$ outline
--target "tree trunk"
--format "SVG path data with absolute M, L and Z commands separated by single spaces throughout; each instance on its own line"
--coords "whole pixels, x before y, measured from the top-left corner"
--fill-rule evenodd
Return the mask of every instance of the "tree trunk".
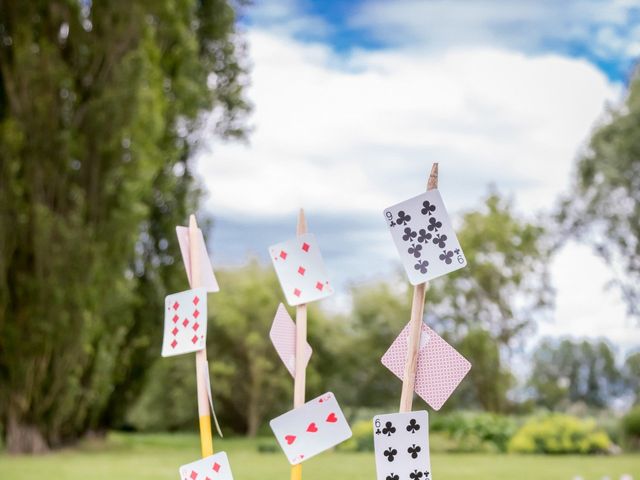
M 258 402 L 254 395 L 250 395 L 247 414 L 247 436 L 254 439 L 257 435 L 260 424 L 261 418 L 260 418 Z
M 38 428 L 32 425 L 21 423 L 18 417 L 15 413 L 10 412 L 8 416 L 6 428 L 6 447 L 8 452 L 12 454 L 40 454 L 48 452 L 49 448 L 44 437 Z

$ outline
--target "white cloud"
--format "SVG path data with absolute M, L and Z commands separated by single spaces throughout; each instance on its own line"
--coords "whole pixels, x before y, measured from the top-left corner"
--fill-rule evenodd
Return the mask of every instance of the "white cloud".
M 634 325 L 634 320 L 627 317 L 625 308 L 617 291 L 605 288 L 611 276 L 610 271 L 601 259 L 594 257 L 587 247 L 570 242 L 556 258 L 552 265 L 552 273 L 558 292 L 556 310 L 556 320 L 552 323 L 539 323 L 538 330 L 539 335 L 560 336 L 570 336 L 588 338 L 608 338 L 620 351 L 625 352 L 640 347 L 640 329 Z
M 583 61 L 550 55 L 533 57 L 498 49 L 454 49 L 427 55 L 407 51 L 357 52 L 339 67 L 330 49 L 320 44 L 305 44 L 264 31 L 252 31 L 249 36 L 254 66 L 250 96 L 256 107 L 253 118 L 255 128 L 250 145 L 222 145 L 200 158 L 200 171 L 208 180 L 211 210 L 258 215 L 293 213 L 300 205 L 320 213 L 379 212 L 387 205 L 421 189 L 431 162 L 442 162 L 442 188 L 449 204 L 454 208 L 473 206 L 490 181 L 518 196 L 522 206 L 531 210 L 550 205 L 555 195 L 565 186 L 577 146 L 585 138 L 607 99 L 615 98 L 618 91 L 597 68 Z
M 365 278 L 399 264 L 381 218 L 382 208 L 423 190 L 431 161 L 441 162 L 440 188 L 451 211 L 476 207 L 489 182 L 516 198 L 518 207 L 530 215 L 550 206 L 568 184 L 574 156 L 608 101 L 619 98 L 620 86 L 610 83 L 602 72 L 587 62 L 555 55 L 528 55 L 496 47 L 454 47 L 435 52 L 400 49 L 373 52 L 359 51 L 346 58 L 337 57 L 327 45 L 299 42 L 281 31 L 252 28 L 249 33 L 253 71 L 249 94 L 256 107 L 252 120 L 255 126 L 249 145 L 216 144 L 198 157 L 198 168 L 209 191 L 208 207 L 214 216 L 233 218 L 237 230 L 221 236 L 228 238 L 248 238 L 259 252 L 267 245 L 250 226 L 252 219 L 264 222 L 294 215 L 300 205 L 306 208 L 312 226 L 314 217 L 324 217 L 324 238 L 333 240 L 322 248 L 333 253 L 327 263 L 344 279 Z M 563 253 L 554 266 L 554 280 L 558 287 L 557 324 L 541 324 L 540 334 L 605 335 L 626 346 L 639 343 L 626 321 L 620 301 L 601 291 L 608 272 L 601 268 L 594 276 L 589 269 L 597 260 L 584 248 Z M 359 217 L 361 230 L 344 232 L 345 218 Z M 339 241 L 348 251 L 338 251 Z

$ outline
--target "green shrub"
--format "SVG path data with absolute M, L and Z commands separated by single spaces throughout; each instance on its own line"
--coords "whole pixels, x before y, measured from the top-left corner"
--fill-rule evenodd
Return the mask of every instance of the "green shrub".
M 640 449 L 640 405 L 633 408 L 622 418 L 621 425 L 623 434 L 626 442 L 626 446 L 630 449 Z
M 430 428 L 430 432 L 446 432 L 452 441 L 448 451 L 465 452 L 502 452 L 506 451 L 508 443 L 517 429 L 518 425 L 515 418 L 496 414 L 480 412 L 458 412 L 448 415 L 433 415 Z
M 358 452 L 367 452 L 374 451 L 373 436 L 373 427 L 372 420 L 361 420 L 353 424 L 352 429 L 352 437 L 348 440 L 338 445 L 337 449 L 341 451 Z
M 594 420 L 590 419 L 584 420 L 569 415 L 553 414 L 545 417 L 530 420 L 512 437 L 508 445 L 508 452 L 528 453 L 563 454 L 567 453 L 588 454 L 605 452 L 612 446 L 611 441 L 606 433 L 598 428 Z

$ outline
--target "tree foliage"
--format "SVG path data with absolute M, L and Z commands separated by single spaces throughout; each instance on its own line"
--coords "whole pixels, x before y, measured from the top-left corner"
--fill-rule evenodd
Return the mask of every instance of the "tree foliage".
M 559 216 L 566 230 L 593 246 L 595 250 L 612 269 L 615 284 L 620 288 L 630 314 L 640 318 L 640 97 L 640 77 L 636 76 L 630 84 L 625 102 L 617 108 L 609 110 L 602 122 L 594 131 L 588 145 L 578 159 L 573 190 L 570 197 L 564 200 Z
M 225 429 L 254 436 L 268 419 L 290 409 L 293 401 L 293 380 L 277 355 L 269 337 L 269 330 L 282 295 L 277 279 L 271 267 L 260 266 L 256 261 L 251 261 L 247 266 L 232 270 L 224 270 L 217 273 L 221 291 L 209 296 L 208 356 L 211 374 L 211 384 L 217 413 L 222 421 Z M 155 366 L 148 388 L 138 404 L 130 411 L 129 423 L 136 429 L 179 429 L 195 425 L 197 421 L 195 367 L 193 356 L 179 356 L 160 360 Z M 333 388 L 331 372 L 339 371 L 333 341 L 338 338 L 340 325 L 333 322 L 313 304 L 308 306 L 308 340 L 314 351 L 307 369 L 307 399 Z
M 135 397 L 155 349 L 162 295 L 175 284 L 176 248 L 166 238 L 173 238 L 173 227 L 186 217 L 186 210 L 194 207 L 198 196 L 187 161 L 194 144 L 194 134 L 204 126 L 207 111 L 214 109 L 219 117 L 212 134 L 235 136 L 242 134 L 242 113 L 248 109 L 242 98 L 242 74 L 234 30 L 235 12 L 226 0 L 116 0 L 105 2 L 70 0 L 38 0 L 23 2 L 0 0 L 0 417 L 10 451 L 35 451 L 62 444 L 87 431 L 119 422 L 124 412 L 121 405 Z
M 464 213 L 457 234 L 469 263 L 468 267 L 432 281 L 426 295 L 425 317 L 428 324 L 460 350 L 475 366 L 447 406 L 462 405 L 500 412 L 508 408 L 507 394 L 514 381 L 504 357 L 507 349 L 531 329 L 535 315 L 543 314 L 551 299 L 546 264 L 550 253 L 546 245 L 545 229 L 535 223 L 519 218 L 508 203 L 496 193 L 490 193 L 481 209 Z M 399 400 L 400 384 L 388 371 L 378 372 L 379 359 L 410 318 L 411 292 L 402 276 L 390 284 L 364 285 L 352 289 L 353 309 L 348 318 L 345 337 L 337 342 L 351 345 L 341 350 L 344 357 L 341 385 L 359 385 L 358 389 L 345 389 L 352 405 L 373 406 L 389 406 L 390 399 Z
M 446 327 L 453 337 L 460 339 L 472 328 L 483 328 L 503 347 L 510 348 L 533 328 L 536 319 L 542 318 L 553 301 L 553 291 L 550 286 L 548 268 L 551 252 L 545 228 L 534 220 L 519 218 L 510 201 L 491 191 L 480 208 L 463 214 L 457 234 L 468 261 L 468 267 L 433 282 L 428 294 L 429 303 L 435 302 L 432 311 Z
M 579 401 L 589 407 L 604 408 L 624 392 L 624 380 L 621 370 L 617 367 L 613 351 L 605 341 L 589 342 L 585 340 L 581 341 L 564 340 L 557 342 L 546 340 L 540 343 L 533 355 L 533 363 L 529 383 L 536 403 L 552 410 L 562 410 Z

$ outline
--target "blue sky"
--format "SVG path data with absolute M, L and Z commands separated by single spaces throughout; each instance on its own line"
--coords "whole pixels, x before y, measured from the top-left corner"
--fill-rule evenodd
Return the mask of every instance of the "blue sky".
M 382 209 L 422 192 L 432 161 L 440 162 L 440 192 L 455 222 L 462 212 L 479 208 L 490 187 L 513 200 L 518 213 L 527 218 L 545 218 L 570 187 L 574 161 L 608 105 L 619 104 L 635 58 L 640 56 L 639 4 L 635 1 L 491 1 L 479 0 L 316 2 L 301 0 L 264 0 L 247 9 L 242 20 L 251 73 L 248 96 L 255 106 L 250 122 L 253 131 L 247 144 L 210 142 L 197 157 L 198 171 L 208 195 L 206 208 L 216 225 L 209 238 L 215 267 L 240 265 L 253 255 L 267 263 L 267 246 L 293 236 L 297 209 L 304 206 L 310 228 L 317 236 L 338 294 L 322 303 L 329 308 L 343 309 L 349 304 L 347 285 L 399 277 L 400 263 L 382 216 Z M 640 347 L 640 331 L 628 317 L 617 293 L 604 288 L 611 275 L 607 267 L 584 246 L 570 243 L 550 265 L 558 297 L 552 323 L 539 324 L 539 335 L 604 336 L 624 350 Z
M 543 0 L 513 2 L 506 0 L 460 0 L 451 3 L 444 0 L 400 1 L 360 0 L 345 1 L 331 0 L 300 0 L 288 2 L 256 2 L 257 8 L 248 10 L 243 19 L 244 24 L 254 27 L 268 27 L 290 16 L 313 18 L 318 28 L 307 28 L 294 31 L 293 36 L 300 41 L 324 43 L 343 55 L 347 55 L 355 49 L 373 50 L 395 48 L 412 44 L 428 48 L 438 48 L 444 38 L 448 44 L 482 42 L 495 45 L 511 45 L 527 53 L 554 53 L 585 59 L 597 66 L 613 81 L 626 83 L 640 50 L 640 2 L 634 1 L 569 0 L 565 1 Z M 429 31 L 429 21 L 444 22 L 449 34 Z M 280 6 L 285 12 L 276 12 L 272 5 Z M 392 11 L 396 14 L 385 18 L 385 13 Z

